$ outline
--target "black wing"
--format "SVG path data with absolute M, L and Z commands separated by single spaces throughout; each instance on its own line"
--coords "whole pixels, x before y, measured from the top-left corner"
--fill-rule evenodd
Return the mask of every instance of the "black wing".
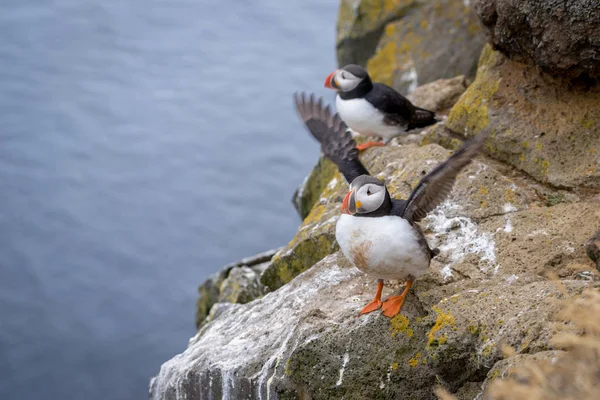
M 358 156 L 359 152 L 356 148 L 356 144 L 347 128 L 346 124 L 341 120 L 337 113 L 332 115 L 328 107 L 323 106 L 322 98 L 316 99 L 313 94 L 307 96 L 303 93 L 295 93 L 294 98 L 297 110 L 310 132 L 321 144 L 321 149 L 325 156 L 335 163 L 347 182 L 350 183 L 357 177 L 361 175 L 369 175 L 369 173 L 359 160 Z
M 471 162 L 481 148 L 487 136 L 487 133 L 483 133 L 464 145 L 444 162 L 439 165 L 422 179 L 410 196 L 403 211 L 402 217 L 410 221 L 418 222 L 445 200 L 452 190 L 454 183 L 459 172 Z
M 406 98 L 392 88 L 382 83 L 373 83 L 373 89 L 367 94 L 366 98 L 372 105 L 386 114 L 385 121 L 388 125 L 400 125 L 407 126 L 407 129 L 412 129 L 418 127 L 424 127 L 436 123 L 435 113 L 415 106 Z
M 392 88 L 382 83 L 374 83 L 373 88 L 367 95 L 365 98 L 376 108 L 386 114 L 390 124 L 397 120 L 397 123 L 408 124 L 412 118 L 415 108 L 410 101 Z

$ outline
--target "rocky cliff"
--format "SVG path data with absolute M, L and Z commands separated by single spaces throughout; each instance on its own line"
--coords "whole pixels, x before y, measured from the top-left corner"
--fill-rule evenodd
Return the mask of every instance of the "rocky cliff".
M 562 11 L 546 7 L 535 1 L 488 0 L 466 1 L 342 1 L 338 24 L 338 59 L 366 64 L 376 80 L 392 80 L 406 73 L 404 61 L 376 62 L 393 42 L 395 60 L 405 58 L 396 51 L 408 41 L 433 50 L 438 58 L 452 61 L 456 51 L 462 51 L 456 69 L 448 68 L 450 75 L 413 89 L 410 97 L 419 105 L 433 108 L 447 117 L 440 123 L 382 148 L 369 149 L 360 157 L 372 173 L 385 180 L 392 196 L 406 197 L 420 179 L 465 139 L 485 130 L 491 133 L 483 154 L 460 175 L 450 198 L 421 223 L 429 242 L 441 250 L 427 274 L 417 282 L 401 314 L 391 320 L 375 313 L 357 318 L 357 311 L 372 298 L 377 282 L 354 269 L 337 249 L 334 230 L 346 184 L 329 161 L 321 160 L 298 191 L 294 202 L 304 220 L 295 237 L 284 248 L 229 266 L 201 286 L 197 317 L 198 332 L 183 353 L 166 362 L 151 383 L 150 394 L 152 399 L 434 399 L 438 386 L 459 399 L 509 399 L 498 383 L 515 366 L 559 358 L 576 365 L 574 351 L 583 351 L 583 342 L 552 340 L 559 328 L 553 321 L 562 306 L 558 299 L 576 299 L 584 290 L 599 308 L 597 266 L 600 219 L 600 87 L 597 82 L 596 46 L 600 41 L 595 19 L 600 13 L 599 2 L 561 1 Z M 562 324 L 561 330 L 593 333 L 584 307 L 573 324 Z M 428 64 L 431 54 L 410 51 L 413 65 Z M 556 32 L 566 28 L 568 20 L 578 28 L 561 38 Z M 545 366 L 548 376 L 561 376 L 555 367 Z M 389 285 L 383 295 L 392 294 L 399 286 Z M 431 45 L 445 31 L 450 38 Z M 477 69 L 472 84 L 468 64 Z M 392 75 L 377 65 L 392 65 Z M 563 64 L 553 52 L 564 51 Z M 534 34 L 525 38 L 525 24 Z M 508 18 L 516 10 L 519 21 Z M 482 49 L 486 34 L 491 43 Z

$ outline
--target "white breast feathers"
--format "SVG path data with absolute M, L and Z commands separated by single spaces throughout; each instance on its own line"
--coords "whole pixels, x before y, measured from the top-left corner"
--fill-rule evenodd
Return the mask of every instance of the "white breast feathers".
M 418 234 L 406 219 L 395 216 L 373 217 L 359 217 L 343 214 L 339 218 L 336 228 L 336 239 L 344 255 L 358 268 L 364 272 L 377 278 L 402 280 L 411 275 L 417 278 L 425 272 L 429 265 L 429 261 L 418 241 Z

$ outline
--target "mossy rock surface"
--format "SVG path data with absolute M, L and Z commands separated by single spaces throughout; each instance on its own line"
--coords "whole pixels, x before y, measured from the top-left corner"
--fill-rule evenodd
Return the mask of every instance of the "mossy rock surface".
M 402 93 L 408 93 L 414 90 L 417 86 L 440 79 L 446 79 L 461 75 L 471 77 L 475 75 L 478 57 L 485 42 L 485 37 L 480 27 L 476 14 L 470 5 L 462 0 L 435 0 L 422 4 L 412 12 L 402 18 L 387 24 L 384 29 L 383 34 L 372 57 L 367 61 L 367 69 L 373 79 L 393 87 Z
M 534 269 L 512 280 L 500 269 L 495 272 L 487 268 L 487 261 L 463 255 L 462 263 L 471 263 L 480 274 L 455 274 L 459 280 L 439 282 L 443 277 L 444 264 L 434 264 L 426 277 L 419 281 L 407 299 L 401 315 L 388 319 L 377 312 L 357 318 L 359 309 L 371 299 L 376 287 L 376 280 L 359 272 L 339 252 L 328 256 L 278 290 L 247 304 L 229 304 L 221 308 L 191 341 L 186 351 L 163 365 L 151 388 L 151 399 L 249 398 L 297 398 L 328 399 L 333 398 L 364 399 L 406 398 L 405 393 L 411 392 L 413 399 L 435 399 L 434 389 L 439 385 L 458 393 L 473 393 L 474 381 L 480 387 L 491 369 L 502 357 L 500 346 L 508 343 L 520 354 L 531 354 L 547 350 L 548 339 L 554 332 L 551 316 L 558 306 L 554 300 L 562 297 L 561 291 L 555 283 L 545 279 Z M 568 293 L 575 294 L 590 286 L 588 281 L 565 278 L 561 281 Z M 465 238 L 447 236 L 439 243 L 445 248 L 451 248 Z M 477 225 L 481 235 L 494 235 L 495 225 Z M 387 282 L 383 297 L 397 293 L 401 286 Z
M 219 301 L 220 287 L 222 283 L 226 278 L 230 270 L 229 269 L 213 274 L 200 285 L 198 289 L 198 299 L 196 300 L 195 323 L 197 328 L 203 324 L 213 305 Z
M 469 80 L 464 75 L 460 75 L 453 78 L 445 79 L 439 79 L 429 83 L 419 86 L 406 97 L 414 104 L 416 104 L 423 108 L 436 112 L 438 118 L 442 115 L 446 114 L 454 105 L 465 91 L 469 85 Z
M 341 175 L 336 171 L 323 190 L 314 200 L 314 204 L 310 212 L 304 220 L 293 239 L 274 256 L 271 263 L 261 275 L 261 283 L 273 290 L 282 286 L 329 254 L 335 252 L 339 248 L 335 239 L 335 228 L 340 212 L 340 204 L 347 191 L 347 185 Z M 317 182 L 325 182 L 324 177 L 328 177 L 332 171 L 327 165 L 335 166 L 329 161 L 321 160 L 315 169 L 316 173 L 311 174 L 306 186 L 312 183 L 317 187 Z
M 324 189 L 331 181 L 338 171 L 334 163 L 325 157 L 321 156 L 315 166 L 302 184 L 295 193 L 293 199 L 293 203 L 303 221 L 308 216 L 313 207 L 319 200 Z
M 480 58 L 476 79 L 452 109 L 446 124 L 454 133 L 470 137 L 487 130 L 491 136 L 486 145 L 486 152 L 493 157 L 514 166 L 542 182 L 560 188 L 600 188 L 600 85 L 580 86 L 545 75 L 534 67 L 508 59 L 487 45 Z

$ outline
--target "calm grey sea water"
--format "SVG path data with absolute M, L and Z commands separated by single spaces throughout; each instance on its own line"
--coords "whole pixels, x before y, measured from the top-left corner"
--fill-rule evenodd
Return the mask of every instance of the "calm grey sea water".
M 302 88 L 325 94 L 322 84 L 325 76 L 335 67 L 334 40 L 338 0 L 256 0 L 168 0 L 88 1 L 72 0 L 4 0 L 0 4 L 0 399 L 146 399 L 148 381 L 166 359 L 183 350 L 192 331 L 196 288 L 208 274 L 235 259 L 284 244 L 293 236 L 299 222 L 290 202 L 291 195 L 316 160 L 319 150 L 300 124 L 292 107 L 291 93 Z

